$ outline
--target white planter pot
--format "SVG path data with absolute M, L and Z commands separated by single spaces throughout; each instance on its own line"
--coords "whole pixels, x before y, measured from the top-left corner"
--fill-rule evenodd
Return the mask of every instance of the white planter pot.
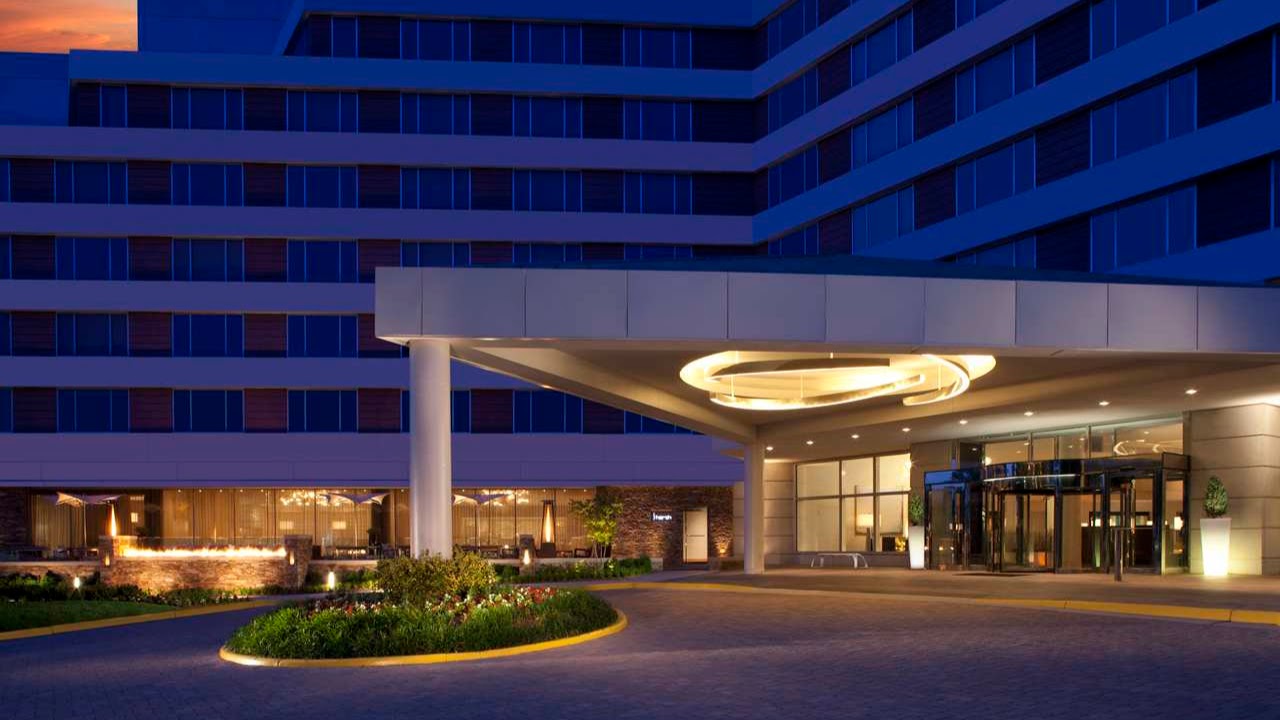
M 1230 528 L 1231 522 L 1229 517 L 1213 518 L 1205 518 L 1200 521 L 1203 574 L 1208 577 L 1225 577 L 1228 573 L 1230 546 Z
M 910 565 L 910 569 L 925 569 L 925 526 L 913 525 L 908 527 L 908 545 Z

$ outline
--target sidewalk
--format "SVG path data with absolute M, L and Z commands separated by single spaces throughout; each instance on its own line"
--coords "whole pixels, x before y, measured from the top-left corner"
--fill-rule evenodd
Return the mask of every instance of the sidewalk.
M 828 569 L 770 568 L 764 575 L 746 575 L 740 572 L 704 573 L 689 577 L 669 578 L 674 582 L 707 582 L 733 584 L 760 588 L 808 590 L 963 598 L 1030 600 L 1061 600 L 1151 604 L 1243 610 L 1280 611 L 1280 577 L 1238 576 L 1227 578 L 1206 578 L 1196 575 L 1153 575 L 1127 574 L 1123 582 L 1117 582 L 1108 574 L 1013 574 L 991 575 L 976 571 L 914 571 L 898 569 Z

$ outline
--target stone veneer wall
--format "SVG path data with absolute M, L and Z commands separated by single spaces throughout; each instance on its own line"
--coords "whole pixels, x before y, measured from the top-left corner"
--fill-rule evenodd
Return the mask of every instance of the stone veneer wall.
M 100 565 L 95 559 L 84 561 L 22 561 L 0 562 L 0 576 L 19 574 L 31 575 L 37 577 L 41 577 L 50 572 L 65 578 L 74 577 L 88 578 L 100 570 Z
M 22 490 L 0 490 L 0 547 L 11 546 L 26 546 L 30 544 L 27 517 L 27 493 Z
M 1215 475 L 1221 479 L 1228 493 L 1231 524 L 1229 572 L 1235 574 L 1280 574 L 1280 408 L 1271 405 L 1260 404 L 1191 412 L 1184 426 L 1185 452 L 1190 456 L 1191 468 L 1189 487 L 1191 528 L 1189 539 L 1192 573 L 1203 572 L 1199 530 L 1208 478 Z
M 600 488 L 598 492 L 611 494 L 623 503 L 613 550 L 615 557 L 634 557 L 643 555 L 662 559 L 666 568 L 683 563 L 683 511 L 706 507 L 708 511 L 709 559 L 733 555 L 734 516 L 733 489 L 727 486 L 713 487 L 644 487 Z M 668 511 L 674 514 L 670 522 L 657 522 L 651 519 L 654 511 Z
M 246 558 L 186 557 L 179 558 L 121 557 L 120 549 L 136 541 L 132 536 L 102 537 L 102 579 L 109 585 L 134 585 L 151 592 L 190 587 L 230 590 L 268 586 L 299 588 L 304 583 L 311 558 L 312 541 L 310 536 L 289 535 L 284 538 L 285 557 Z

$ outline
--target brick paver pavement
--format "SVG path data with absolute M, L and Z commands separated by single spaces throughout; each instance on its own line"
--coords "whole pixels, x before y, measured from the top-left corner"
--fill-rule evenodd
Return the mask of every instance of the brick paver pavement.
M 1151 619 L 889 599 L 678 592 L 655 589 L 609 592 L 607 597 L 630 616 L 632 625 L 623 633 L 580 646 L 486 662 L 414 667 L 304 670 L 238 667 L 218 661 L 215 650 L 231 631 L 257 610 L 0 643 L 0 717 L 10 720 L 41 718 L 180 719 L 260 718 L 365 720 L 369 718 L 559 718 L 625 720 L 633 718 L 957 718 L 1012 719 L 1164 717 L 1179 718 L 1274 718 L 1280 716 L 1280 628 Z

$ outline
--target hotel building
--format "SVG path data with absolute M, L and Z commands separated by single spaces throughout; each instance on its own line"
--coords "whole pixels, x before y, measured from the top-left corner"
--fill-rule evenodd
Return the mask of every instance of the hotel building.
M 1280 272 L 1276 43 L 1280 4 L 1230 0 L 739 0 L 616 2 L 473 0 L 205 0 L 139 1 L 139 51 L 0 56 L 0 540 L 10 556 L 76 557 L 110 526 L 164 544 L 261 544 L 307 533 L 324 559 L 463 547 L 504 555 L 527 534 L 545 554 L 584 554 L 590 543 L 571 502 L 610 492 L 625 505 L 616 554 L 652 554 L 672 563 L 739 557 L 751 573 L 778 564 L 865 558 L 871 565 L 906 565 L 913 541 L 931 567 L 1103 572 L 1120 556 L 1133 569 L 1200 572 L 1201 501 L 1211 475 L 1231 494 L 1231 573 L 1280 573 L 1280 291 L 1267 286 Z M 911 541 L 910 496 L 924 502 L 923 539 Z

